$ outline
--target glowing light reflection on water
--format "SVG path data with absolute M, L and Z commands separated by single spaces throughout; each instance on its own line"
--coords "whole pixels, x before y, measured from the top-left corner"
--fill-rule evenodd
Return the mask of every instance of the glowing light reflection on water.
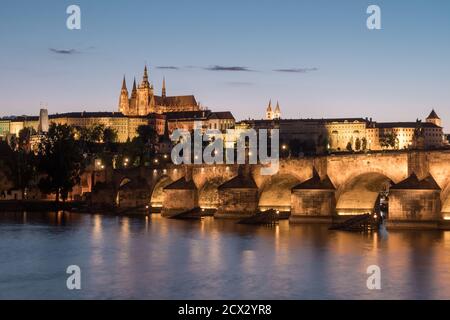
M 213 298 L 234 299 L 304 299 L 311 298 L 328 299 L 357 298 L 367 299 L 450 298 L 450 232 L 414 231 L 401 231 L 366 234 L 328 231 L 326 226 L 312 225 L 289 225 L 285 220 L 276 227 L 248 226 L 207 218 L 202 221 L 184 221 L 168 220 L 156 215 L 140 218 L 60 213 L 1 213 L 0 221 L 0 298 L 76 298 L 209 299 Z M 82 272 L 82 291 L 70 291 L 65 288 L 66 267 L 73 264 L 80 265 Z M 366 288 L 366 268 L 373 264 L 380 265 L 382 272 L 382 291 L 371 291 Z

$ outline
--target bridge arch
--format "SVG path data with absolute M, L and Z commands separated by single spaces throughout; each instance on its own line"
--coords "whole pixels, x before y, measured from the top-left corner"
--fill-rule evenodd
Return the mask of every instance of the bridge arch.
M 118 184 L 115 189 L 114 201 L 116 206 L 119 207 L 121 206 L 121 189 L 126 185 L 132 182 L 131 178 L 130 178 L 126 176 L 125 177 L 121 177 Z
M 448 182 L 441 192 L 441 202 L 442 210 L 441 208 L 442 216 L 445 219 L 450 219 L 450 182 Z
M 326 172 L 338 190 L 352 179 L 359 175 L 367 173 L 378 173 L 387 177 L 396 183 L 397 183 L 405 179 L 409 176 L 408 154 L 405 152 L 399 152 L 397 153 L 374 153 L 362 154 L 340 155 L 334 155 L 327 157 Z
M 123 176 L 119 183 L 118 188 L 122 187 L 127 184 L 131 182 L 133 180 L 130 178 L 125 176 L 124 178 Z
M 380 192 L 388 191 L 390 186 L 393 184 L 393 180 L 386 175 L 378 171 L 356 174 L 352 176 L 344 183 L 340 186 L 336 192 L 336 210 L 338 214 L 343 215 L 361 214 L 364 213 L 373 212 L 379 199 Z
M 274 209 L 282 211 L 290 211 L 291 207 L 291 189 L 302 181 L 298 177 L 291 174 L 283 173 L 279 173 L 268 178 L 261 186 L 259 192 L 259 207 L 261 210 Z
M 209 180 L 205 182 L 198 192 L 199 198 L 199 206 L 203 209 L 217 209 L 219 205 L 219 196 L 218 187 L 222 184 L 226 182 L 229 178 L 221 176 L 220 177 L 216 177 Z
M 167 175 L 162 175 L 158 180 L 154 186 L 152 191 L 151 194 L 150 201 L 150 205 L 155 208 L 160 208 L 163 206 L 164 196 L 164 188 L 170 184 L 174 182 L 174 181 L 171 177 Z

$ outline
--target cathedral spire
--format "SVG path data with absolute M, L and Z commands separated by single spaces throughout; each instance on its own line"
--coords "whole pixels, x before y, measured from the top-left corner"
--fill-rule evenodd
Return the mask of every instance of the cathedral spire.
M 274 119 L 280 119 L 281 117 L 281 111 L 278 100 L 276 106 L 276 108 L 274 114 Z
M 145 65 L 143 78 L 142 83 L 142 87 L 145 88 L 149 88 L 150 86 L 149 80 L 148 73 L 147 65 Z
M 162 92 L 162 97 L 165 98 L 166 96 L 166 88 L 165 77 L 163 77 Z
M 124 74 L 122 86 L 122 90 L 127 90 L 126 81 L 125 76 Z
M 266 110 L 266 120 L 273 120 L 273 114 L 272 110 L 271 101 L 270 99 L 268 106 Z
M 119 112 L 121 112 L 125 114 L 127 114 L 129 110 L 128 90 L 127 90 L 125 77 L 125 75 L 123 79 L 122 86 L 119 101 Z
M 148 72 L 147 65 L 145 65 L 144 72 L 144 80 L 148 81 Z
M 132 97 L 136 97 L 137 92 L 136 79 L 134 78 L 132 91 L 131 96 Z

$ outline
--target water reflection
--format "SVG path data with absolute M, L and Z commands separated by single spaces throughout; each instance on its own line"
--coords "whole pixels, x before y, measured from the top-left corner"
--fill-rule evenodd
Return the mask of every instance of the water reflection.
M 180 221 L 164 219 L 157 215 L 146 218 L 118 217 L 57 212 L 53 213 L 2 213 L 0 219 L 0 298 L 141 298 L 208 299 L 213 298 L 236 299 L 266 298 L 285 299 L 314 298 L 326 299 L 359 298 L 367 299 L 450 298 L 450 232 L 412 231 L 397 231 L 360 234 L 332 231 L 321 225 L 289 225 L 285 220 L 275 227 L 237 225 L 233 222 L 208 218 L 201 221 Z M 65 289 L 66 267 L 72 264 L 80 265 L 83 275 L 83 291 L 72 292 Z M 380 265 L 382 272 L 382 291 L 369 291 L 366 287 L 367 267 L 373 264 Z
M 91 265 L 94 266 L 100 267 L 103 265 L 104 261 L 102 252 L 103 236 L 102 221 L 101 216 L 97 215 L 93 216 L 92 217 L 92 237 L 91 235 L 92 243 L 92 250 Z

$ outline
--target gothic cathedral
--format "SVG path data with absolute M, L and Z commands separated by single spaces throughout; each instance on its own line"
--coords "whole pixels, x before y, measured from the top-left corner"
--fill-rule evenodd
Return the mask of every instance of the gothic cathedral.
M 181 96 L 166 96 L 166 89 L 165 78 L 163 80 L 161 96 L 154 95 L 154 87 L 149 81 L 147 66 L 145 66 L 142 82 L 136 88 L 136 80 L 134 80 L 131 96 L 128 93 L 125 76 L 123 80 L 119 101 L 119 111 L 125 115 L 130 116 L 145 116 L 151 113 L 157 113 L 159 114 L 171 112 L 190 111 L 196 111 L 200 110 L 200 107 L 193 95 Z

